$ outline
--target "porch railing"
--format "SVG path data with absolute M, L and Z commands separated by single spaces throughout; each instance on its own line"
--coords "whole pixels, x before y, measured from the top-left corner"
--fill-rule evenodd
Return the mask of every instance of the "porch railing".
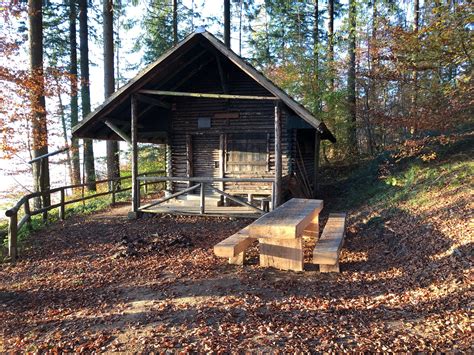
M 65 209 L 66 205 L 84 201 L 106 195 L 111 195 L 111 205 L 116 204 L 116 194 L 121 192 L 130 191 L 133 187 L 122 187 L 122 181 L 131 180 L 132 176 L 126 176 L 115 179 L 109 179 L 97 180 L 94 184 L 111 184 L 107 191 L 86 195 L 84 189 L 88 185 L 87 183 L 70 185 L 49 189 L 44 191 L 31 193 L 24 196 L 10 209 L 4 213 L 9 218 L 8 233 L 8 252 L 12 262 L 18 257 L 18 233 L 25 225 L 30 229 L 32 228 L 31 217 L 38 214 L 42 214 L 45 222 L 48 218 L 48 211 L 58 208 L 59 217 L 62 221 L 66 218 Z M 45 201 L 45 196 L 49 196 L 51 202 L 51 195 L 55 193 L 59 193 L 59 202 L 38 208 L 31 207 L 29 200 L 42 197 Z M 81 189 L 81 197 L 74 198 L 69 200 L 66 199 L 66 189 L 74 190 Z M 149 175 L 164 174 L 166 171 L 155 171 L 139 174 L 140 178 Z M 144 181 L 140 186 L 144 188 L 145 195 L 148 193 L 148 186 L 151 182 Z M 18 220 L 19 214 L 22 208 L 24 212 L 22 218 Z
M 191 184 L 194 183 L 196 184 L 180 191 L 164 197 L 156 201 L 142 206 L 138 206 L 138 211 L 145 211 L 155 206 L 182 195 L 187 194 L 195 190 L 199 189 L 200 193 L 200 214 L 205 214 L 205 208 L 206 186 L 220 195 L 237 203 L 261 213 L 265 213 L 266 211 L 251 204 L 237 197 L 223 191 L 211 185 L 215 183 L 265 183 L 271 184 L 271 196 L 272 210 L 274 207 L 275 183 L 275 179 L 269 178 L 224 178 L 202 177 L 172 177 L 142 176 L 137 179 L 143 182 L 183 182 Z M 140 201 L 140 196 L 138 196 L 138 201 Z

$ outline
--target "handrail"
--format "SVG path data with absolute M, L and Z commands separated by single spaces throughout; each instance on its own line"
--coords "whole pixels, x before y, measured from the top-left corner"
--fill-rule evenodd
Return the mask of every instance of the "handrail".
M 272 183 L 276 180 L 272 178 L 225 178 L 203 177 L 161 177 L 148 176 L 144 177 L 139 177 L 138 179 L 139 181 L 154 182 L 164 182 L 168 181 L 175 182 L 196 182 L 200 183 L 203 182 L 207 183 L 220 182 L 255 182 Z
M 15 261 L 17 257 L 17 240 L 18 232 L 25 224 L 31 229 L 31 216 L 43 213 L 44 218 L 47 219 L 47 212 L 52 209 L 59 208 L 59 215 L 60 219 L 65 219 L 65 206 L 69 204 L 75 203 L 106 195 L 112 194 L 112 198 L 111 205 L 115 204 L 115 197 L 116 193 L 131 190 L 131 187 L 121 188 L 118 183 L 124 180 L 132 179 L 132 176 L 124 176 L 113 179 L 104 179 L 95 181 L 96 184 L 107 183 L 111 183 L 111 187 L 108 191 L 102 192 L 96 192 L 95 194 L 84 196 L 71 200 L 65 200 L 65 190 L 70 189 L 74 189 L 88 186 L 88 183 L 67 185 L 50 189 L 44 191 L 29 193 L 20 198 L 14 206 L 6 211 L 5 214 L 9 219 L 8 236 L 8 245 L 9 255 L 12 261 Z M 60 191 L 60 202 L 36 209 L 30 210 L 29 200 L 35 198 L 50 195 Z M 151 174 L 165 174 L 163 169 L 158 171 L 147 172 L 139 174 L 139 178 Z M 24 206 L 24 216 L 18 222 L 18 211 Z M 145 194 L 149 192 L 147 186 L 150 181 L 144 181 L 144 185 L 139 185 L 145 187 Z
M 45 190 L 40 192 L 35 192 L 24 195 L 15 205 L 15 206 L 5 212 L 6 217 L 10 217 L 14 213 L 18 212 L 21 207 L 25 202 L 25 201 L 33 198 L 40 197 L 46 194 L 51 194 L 63 190 L 82 187 L 86 187 L 90 184 L 86 183 L 82 183 L 84 184 L 79 184 L 67 185 L 50 189 Z M 107 182 L 111 182 L 116 183 L 120 181 L 132 178 L 131 174 L 130 176 L 125 176 L 114 179 L 108 179 L 96 180 L 94 184 L 98 184 Z M 165 173 L 165 171 L 157 171 L 142 173 L 138 175 L 140 177 L 148 174 Z
M 208 185 L 214 191 L 226 198 L 261 213 L 265 213 L 262 204 L 262 209 L 255 207 L 255 206 L 212 186 L 212 183 L 219 182 L 246 182 L 271 183 L 271 197 L 272 205 L 274 208 L 275 197 L 275 179 L 271 178 L 226 178 L 204 177 L 172 177 L 166 176 L 162 177 L 156 176 L 142 176 L 137 178 L 138 181 L 149 182 L 181 182 L 196 183 L 196 185 L 188 187 L 188 188 L 143 206 L 138 206 L 138 210 L 143 212 L 152 207 L 165 202 L 171 199 L 190 192 L 200 187 L 200 214 L 205 214 L 205 186 Z M 140 200 L 140 196 L 138 196 L 138 201 Z

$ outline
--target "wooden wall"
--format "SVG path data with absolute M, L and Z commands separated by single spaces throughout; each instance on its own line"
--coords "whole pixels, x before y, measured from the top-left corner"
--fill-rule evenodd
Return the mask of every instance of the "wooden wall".
M 211 154 L 214 160 L 219 161 L 219 146 L 216 142 L 237 133 L 247 134 L 260 133 L 268 138 L 269 146 L 268 168 L 264 171 L 226 173 L 224 177 L 274 177 L 275 158 L 274 149 L 274 111 L 275 103 L 271 101 L 241 100 L 225 100 L 194 98 L 183 98 L 175 98 L 172 109 L 172 121 L 170 139 L 172 150 L 172 170 L 173 176 L 186 176 L 189 168 L 189 142 L 193 141 L 192 136 L 203 135 L 209 137 L 207 149 L 218 149 Z M 270 96 L 268 92 L 243 73 L 236 70 L 227 70 L 226 78 L 229 94 L 259 95 Z M 188 84 L 179 89 L 182 91 L 221 93 L 223 90 L 221 81 L 215 66 L 211 65 L 205 69 Z M 282 115 L 282 152 L 283 176 L 289 173 L 289 138 L 286 127 L 287 115 L 284 109 Z M 268 184 L 231 184 L 227 183 L 225 189 L 234 193 L 250 190 L 261 190 L 265 193 L 270 193 L 272 187 Z M 210 166 L 204 153 L 202 161 L 193 157 L 192 166 L 194 171 L 203 171 L 205 165 Z M 211 128 L 198 128 L 199 118 L 210 119 L 211 123 Z M 186 184 L 177 183 L 173 188 L 177 190 L 185 188 Z M 193 155 L 199 154 L 191 148 Z

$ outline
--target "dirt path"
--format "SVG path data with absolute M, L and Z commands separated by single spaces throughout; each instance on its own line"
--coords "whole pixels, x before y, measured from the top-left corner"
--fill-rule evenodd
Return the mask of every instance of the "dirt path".
M 246 225 L 250 221 L 219 218 L 157 216 L 130 221 L 126 217 L 127 205 L 91 216 L 74 217 L 50 226 L 33 236 L 30 246 L 16 265 L 3 265 L 0 274 L 0 327 L 3 334 L 2 350 L 40 351 L 44 350 L 61 351 L 162 351 L 168 349 L 193 350 L 269 350 L 302 351 L 355 350 L 360 351 L 469 350 L 472 343 L 468 311 L 471 305 L 472 261 L 469 256 L 472 246 L 441 222 L 426 225 L 427 218 L 396 210 L 382 222 L 370 223 L 370 210 L 357 211 L 357 223 L 350 226 L 341 263 L 342 274 L 330 275 L 311 270 L 303 273 L 283 272 L 258 267 L 256 247 L 250 251 L 248 266 L 235 267 L 212 255 L 213 245 Z M 464 212 L 468 202 L 459 206 Z

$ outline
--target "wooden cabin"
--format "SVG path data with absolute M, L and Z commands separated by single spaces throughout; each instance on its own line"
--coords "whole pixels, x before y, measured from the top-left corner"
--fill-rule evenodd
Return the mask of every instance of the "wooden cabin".
M 185 190 L 204 180 L 203 193 L 225 192 L 225 196 L 270 196 L 273 206 L 280 204 L 289 193 L 307 196 L 316 192 L 319 149 L 320 140 L 328 139 L 334 142 L 334 137 L 323 123 L 210 33 L 204 31 L 192 34 L 163 55 L 110 97 L 72 130 L 75 137 L 108 140 L 126 140 L 132 145 L 133 212 L 140 210 L 137 183 L 138 176 L 137 142 L 167 144 L 167 180 L 170 195 Z

